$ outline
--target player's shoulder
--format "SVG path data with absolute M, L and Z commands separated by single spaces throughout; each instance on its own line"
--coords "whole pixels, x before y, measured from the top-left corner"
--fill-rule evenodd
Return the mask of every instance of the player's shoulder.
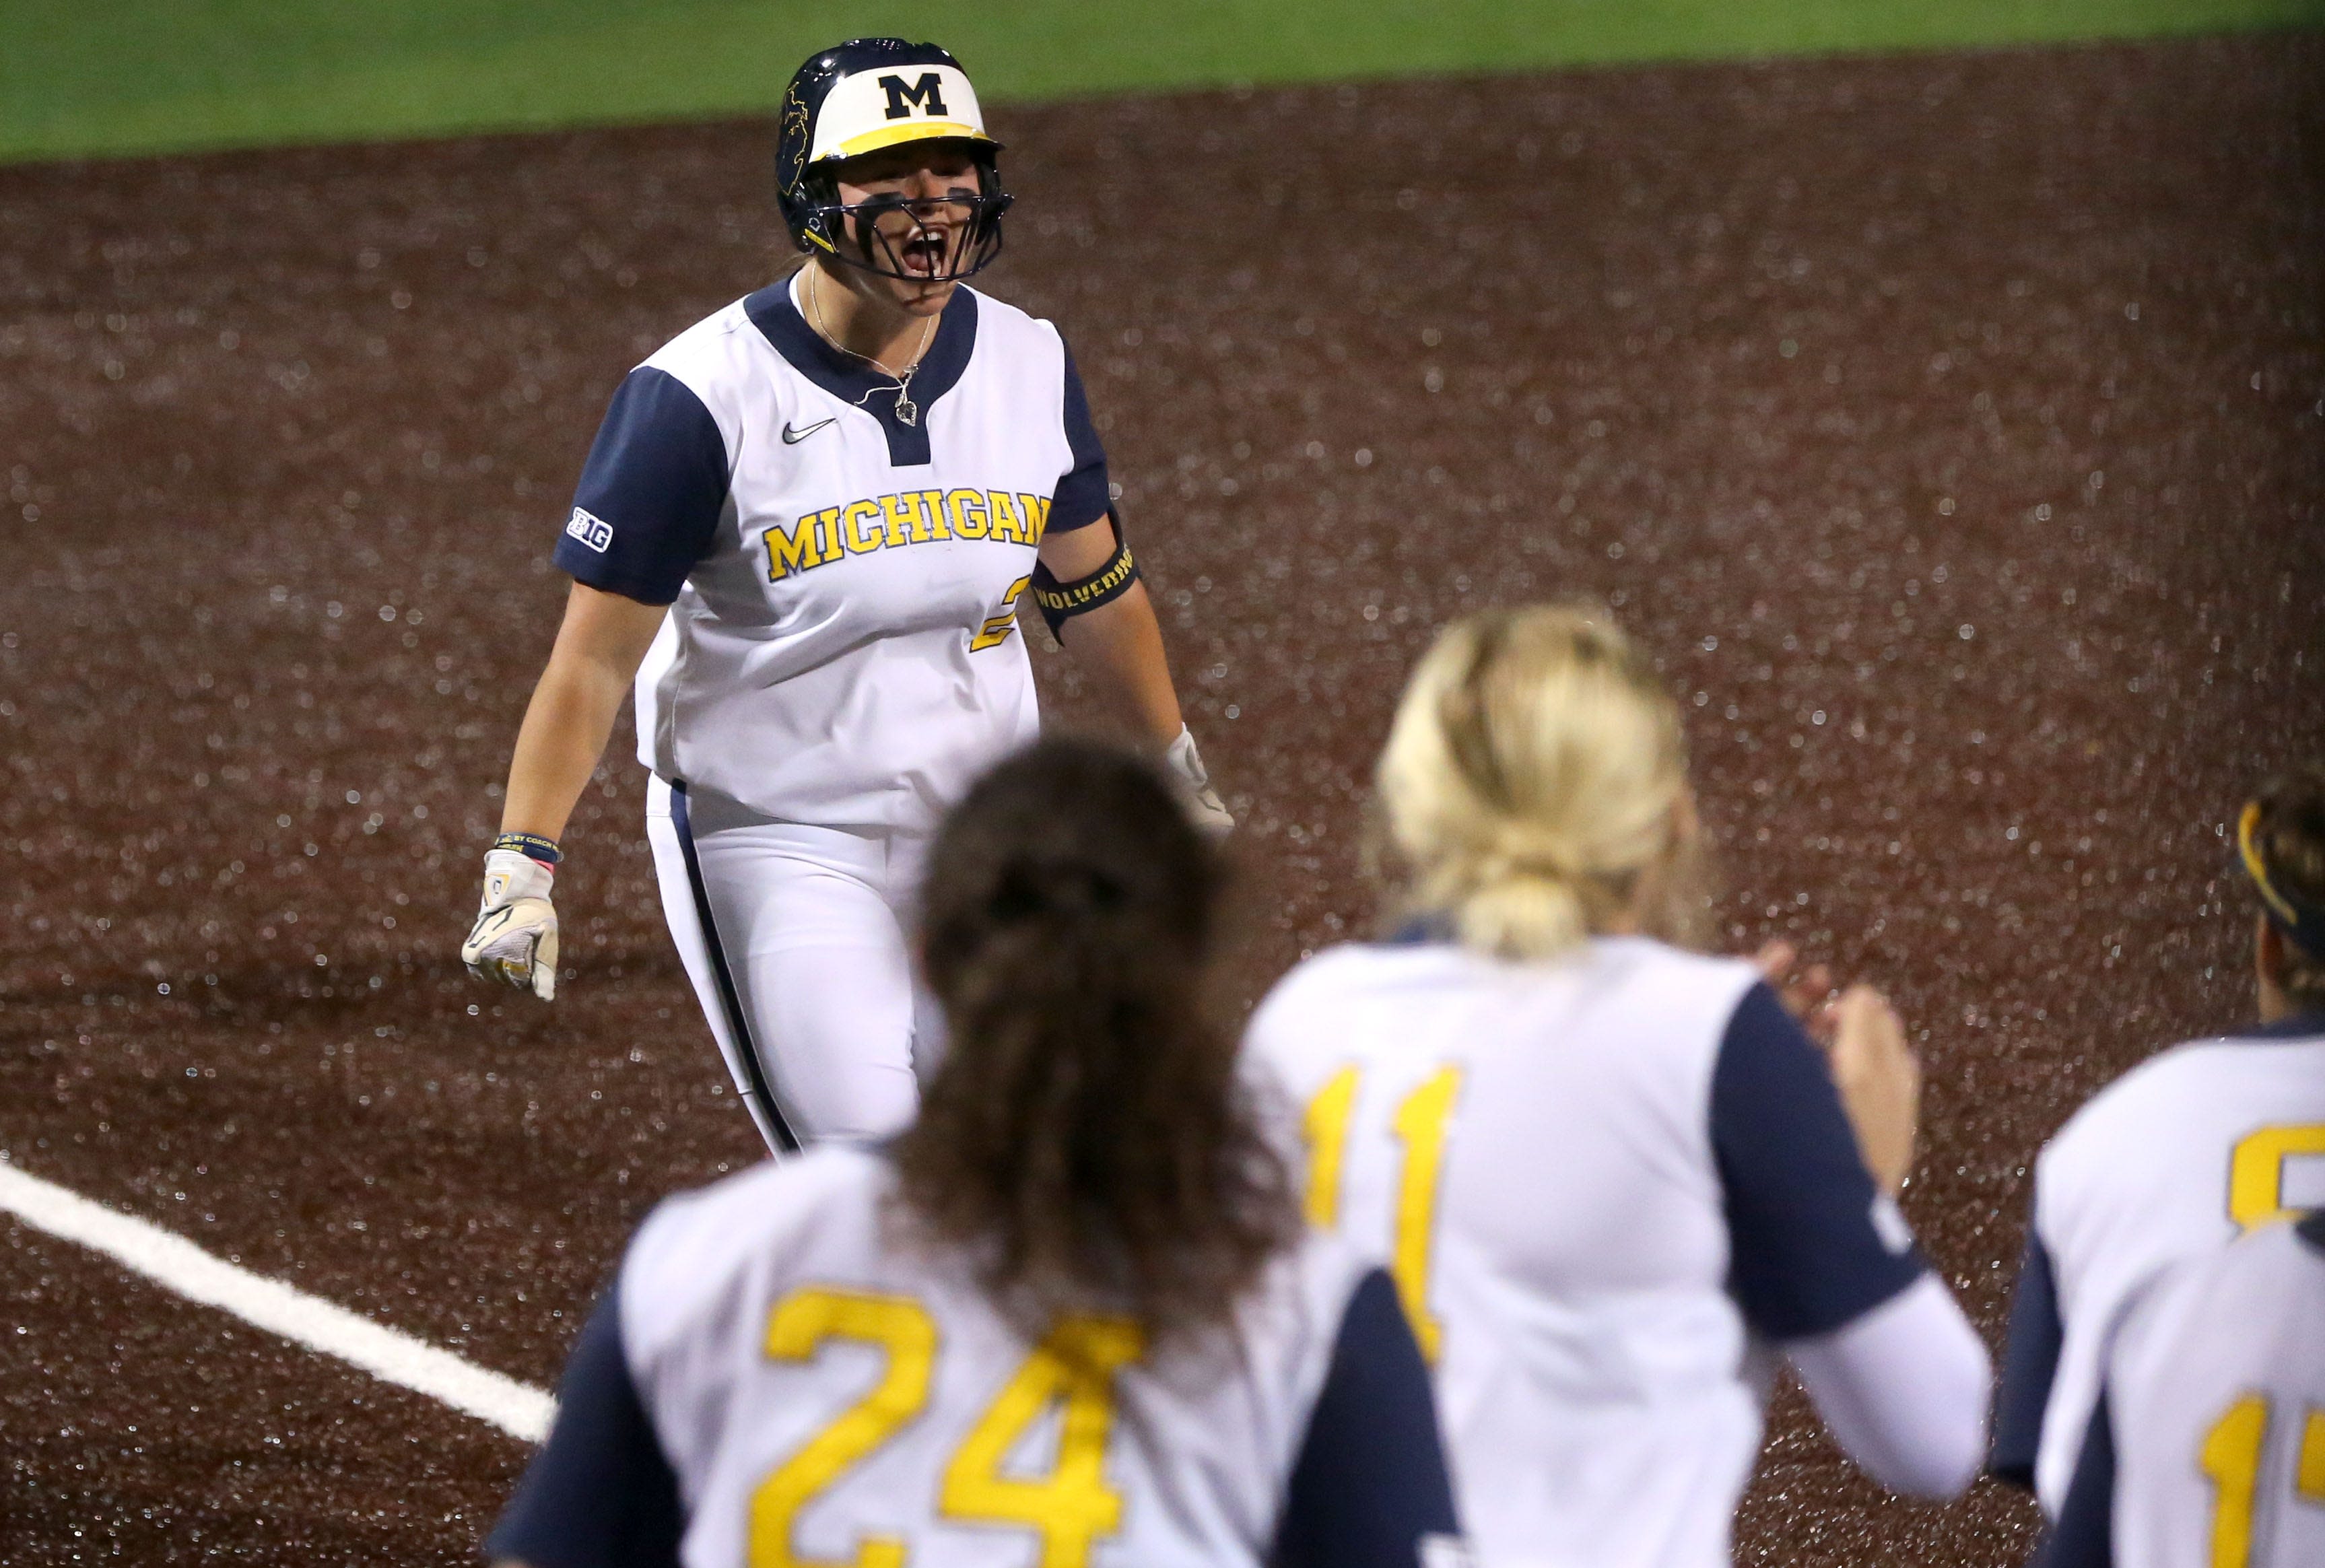
M 962 284 L 959 289 L 972 302 L 976 322 L 976 348 L 978 357 L 1062 369 L 1066 352 L 1062 334 L 1054 323 L 997 297 Z
M 2325 1306 L 2325 1211 L 2263 1223 L 2219 1247 L 2197 1250 L 2162 1267 L 2125 1302 L 2110 1336 L 2110 1359 L 2119 1371 L 2146 1365 L 2150 1375 L 2168 1374 L 2192 1346 L 2208 1342 L 2231 1356 L 2245 1354 L 2273 1360 L 2284 1347 L 2269 1344 L 2271 1323 L 2313 1322 L 2316 1312 Z M 2247 1340 L 2232 1346 L 2221 1335 L 2230 1324 Z M 2306 1345 L 2311 1337 L 2301 1331 L 2296 1341 Z
M 2046 1174 L 2145 1144 L 2152 1135 L 2168 1135 L 2215 1113 L 2234 1116 L 2252 1101 L 2264 1109 L 2278 1096 L 2279 1070 L 2302 1070 L 2314 1062 L 2325 1066 L 2325 1035 L 2264 1029 L 2191 1039 L 2172 1046 L 2135 1065 L 2098 1091 L 2075 1112 L 2047 1144 L 2041 1157 Z
M 1306 959 L 1276 984 L 1254 1015 L 1250 1036 L 1264 1053 L 1294 1037 L 1330 1035 L 1336 1019 L 1372 1016 L 1385 1008 L 1422 1006 L 1452 994 L 1487 992 L 1535 997 L 1545 1014 L 1553 1007 L 1587 1005 L 1602 1013 L 1636 1014 L 1643 1024 L 1689 1023 L 1717 1036 L 1746 991 L 1760 979 L 1755 967 L 1744 960 L 1700 954 L 1643 937 L 1595 938 L 1570 952 L 1544 960 L 1505 960 L 1418 932 L 1389 941 L 1340 944 Z
M 991 334 L 1059 341 L 1061 336 L 1056 325 L 996 296 L 963 283 L 959 291 L 973 301 L 979 335 Z
M 1673 998 L 1730 1011 L 1743 994 L 1764 978 L 1754 962 L 1739 957 L 1698 952 L 1646 936 L 1621 936 L 1595 939 L 1589 945 L 1594 972 L 1610 985 L 1619 985 L 1647 997 Z
M 711 1296 L 769 1257 L 798 1253 L 820 1229 L 864 1226 L 893 1183 L 892 1167 L 876 1155 L 847 1146 L 827 1146 L 793 1158 L 761 1163 L 709 1185 L 666 1198 L 648 1215 L 633 1238 L 621 1266 L 625 1320 L 651 1324 L 685 1315 L 694 1302 Z
M 1452 986 L 1470 966 L 1469 954 L 1450 942 L 1394 939 L 1387 941 L 1337 944 L 1306 956 L 1272 987 L 1252 1016 L 1254 1033 L 1263 1033 L 1275 1025 L 1358 1005 L 1388 992 Z
M 762 376 L 783 363 L 752 315 L 753 302 L 786 285 L 779 283 L 732 301 L 674 334 L 639 362 L 631 374 L 661 371 L 682 384 L 715 414 L 722 413 L 746 383 Z

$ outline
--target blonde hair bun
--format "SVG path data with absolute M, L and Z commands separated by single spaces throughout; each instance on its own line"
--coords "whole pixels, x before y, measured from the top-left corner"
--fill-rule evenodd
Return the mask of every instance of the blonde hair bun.
M 1604 611 L 1576 606 L 1541 606 L 1475 614 L 1450 626 L 1421 661 L 1402 699 L 1376 775 L 1390 843 L 1408 872 L 1410 913 L 1448 918 L 1463 943 L 1512 958 L 1544 958 L 1573 946 L 1628 912 L 1643 874 L 1673 853 L 1686 788 L 1683 742 L 1677 709 L 1633 645 Z

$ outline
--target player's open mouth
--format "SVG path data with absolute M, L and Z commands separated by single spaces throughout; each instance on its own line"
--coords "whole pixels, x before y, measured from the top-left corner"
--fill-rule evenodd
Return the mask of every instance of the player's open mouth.
M 944 233 L 922 229 L 903 243 L 901 248 L 900 261 L 905 273 L 910 276 L 935 278 L 945 269 L 950 246 Z

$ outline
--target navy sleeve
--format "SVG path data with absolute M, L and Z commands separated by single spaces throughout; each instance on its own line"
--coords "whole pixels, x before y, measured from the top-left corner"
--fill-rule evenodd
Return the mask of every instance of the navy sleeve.
M 2115 1458 L 2108 1402 L 2102 1389 L 2056 1526 L 2031 1563 L 2029 1568 L 2112 1568 L 2112 1512 L 2115 1491 Z
M 1767 1338 L 1781 1341 L 1820 1335 L 1839 1328 L 1894 1296 L 1919 1277 L 1924 1266 L 1908 1240 L 1893 1251 L 1875 1227 L 1876 1194 L 1822 1053 L 1765 985 L 1755 985 L 1737 1006 L 1720 1046 L 1711 1085 L 1711 1137 L 1723 1189 L 1731 1250 L 1729 1287 L 1750 1325 Z
M 634 370 L 617 389 L 583 469 L 571 516 L 552 556 L 554 564 L 585 585 L 647 604 L 668 605 L 713 544 L 729 487 L 728 459 L 723 436 L 711 414 L 691 388 L 662 370 L 648 366 Z
M 1388 1275 L 1376 1268 L 1361 1281 L 1346 1307 L 1330 1365 L 1290 1481 L 1272 1560 L 1273 1568 L 1415 1568 L 1425 1536 L 1459 1535 L 1427 1370 Z
M 1989 1472 L 2001 1480 L 2032 1490 L 2043 1421 L 2063 1338 L 2051 1260 L 2031 1220 L 2012 1307 L 1996 1397 Z
M 1063 533 L 1087 526 L 1106 515 L 1112 503 L 1105 454 L 1091 420 L 1085 391 L 1069 349 L 1065 357 L 1063 423 L 1074 466 L 1061 478 L 1054 493 L 1046 532 Z
M 684 1524 L 677 1481 L 632 1384 L 620 1340 L 617 1286 L 607 1293 L 588 1322 L 569 1359 L 560 1387 L 560 1408 L 546 1443 L 528 1468 L 514 1497 L 483 1546 L 487 1559 L 521 1561 L 533 1568 L 676 1568 Z

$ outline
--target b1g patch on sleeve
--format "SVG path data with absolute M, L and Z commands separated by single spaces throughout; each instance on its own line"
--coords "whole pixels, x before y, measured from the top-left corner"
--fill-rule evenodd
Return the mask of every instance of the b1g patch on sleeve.
M 613 537 L 611 525 L 583 508 L 575 506 L 564 532 L 600 555 L 607 551 Z

